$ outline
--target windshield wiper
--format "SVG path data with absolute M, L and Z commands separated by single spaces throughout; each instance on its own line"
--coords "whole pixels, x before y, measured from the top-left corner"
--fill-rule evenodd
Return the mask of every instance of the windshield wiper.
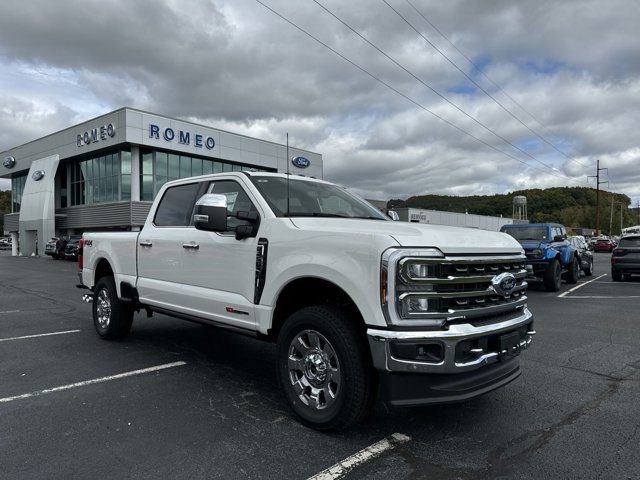
M 284 214 L 284 216 L 293 217 L 324 217 L 347 218 L 351 218 L 353 217 L 348 217 L 343 215 L 327 213 L 317 212 L 308 212 L 304 213 L 294 212 L 295 213 Z

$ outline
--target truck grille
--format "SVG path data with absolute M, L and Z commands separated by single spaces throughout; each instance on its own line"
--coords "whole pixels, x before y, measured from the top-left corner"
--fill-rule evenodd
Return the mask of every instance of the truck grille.
M 421 313 L 414 318 L 444 318 L 448 319 L 480 317 L 486 317 L 513 310 L 526 304 L 526 264 L 524 255 L 511 256 L 480 257 L 450 256 L 438 259 L 420 260 L 429 265 L 429 278 L 409 279 L 404 273 L 403 263 L 413 259 L 407 258 L 400 261 L 399 274 L 401 281 L 397 285 L 397 292 L 399 301 L 409 295 L 418 295 L 429 299 L 428 313 Z M 515 288 L 507 294 L 502 294 L 493 287 L 492 282 L 494 277 L 506 272 L 511 273 L 515 278 Z

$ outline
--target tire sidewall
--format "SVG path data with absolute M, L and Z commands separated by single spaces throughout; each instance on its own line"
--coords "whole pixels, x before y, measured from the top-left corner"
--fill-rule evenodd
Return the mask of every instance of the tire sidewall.
M 345 340 L 344 335 L 356 335 L 356 332 L 338 332 L 331 323 L 322 321 L 322 315 L 312 307 L 303 309 L 291 315 L 283 327 L 278 338 L 277 371 L 278 382 L 286 401 L 304 424 L 313 428 L 323 430 L 329 430 L 341 427 L 344 421 L 345 411 L 354 397 L 354 382 L 358 374 L 357 369 L 350 360 L 350 356 L 347 350 L 349 343 Z M 332 405 L 322 410 L 316 410 L 309 407 L 304 404 L 294 389 L 289 378 L 288 355 L 291 342 L 300 332 L 306 330 L 315 330 L 326 338 L 333 348 L 338 359 L 340 371 L 340 387 L 338 391 L 338 396 Z
M 119 299 L 117 293 L 114 281 L 112 277 L 102 277 L 96 284 L 94 291 L 94 300 L 92 304 L 93 320 L 96 331 L 101 338 L 108 339 L 115 339 L 120 338 L 126 335 L 130 329 L 133 312 L 125 307 Z M 111 306 L 111 315 L 109 323 L 105 328 L 101 327 L 98 321 L 97 308 L 99 295 L 102 290 L 107 292 Z

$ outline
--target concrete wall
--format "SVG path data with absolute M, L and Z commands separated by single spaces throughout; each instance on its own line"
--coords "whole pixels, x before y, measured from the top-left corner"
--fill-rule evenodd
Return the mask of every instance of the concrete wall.
M 398 213 L 401 221 L 413 221 L 419 223 L 442 225 L 466 227 L 478 228 L 479 229 L 497 231 L 504 225 L 513 223 L 512 219 L 508 218 L 458 213 L 424 209 L 405 208 L 395 209 Z

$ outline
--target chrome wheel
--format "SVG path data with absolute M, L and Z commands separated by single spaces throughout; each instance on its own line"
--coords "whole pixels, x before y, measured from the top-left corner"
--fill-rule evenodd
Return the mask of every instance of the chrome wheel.
M 288 351 L 288 359 L 289 379 L 297 395 L 304 404 L 316 410 L 321 410 L 333 405 L 339 393 L 341 382 L 341 375 L 339 362 L 333 346 L 323 335 L 314 330 L 303 330 L 294 337 L 290 344 Z
M 101 329 L 105 329 L 108 327 L 111 319 L 111 303 L 109 293 L 105 287 L 99 293 L 97 298 L 96 305 L 96 310 L 98 323 Z

